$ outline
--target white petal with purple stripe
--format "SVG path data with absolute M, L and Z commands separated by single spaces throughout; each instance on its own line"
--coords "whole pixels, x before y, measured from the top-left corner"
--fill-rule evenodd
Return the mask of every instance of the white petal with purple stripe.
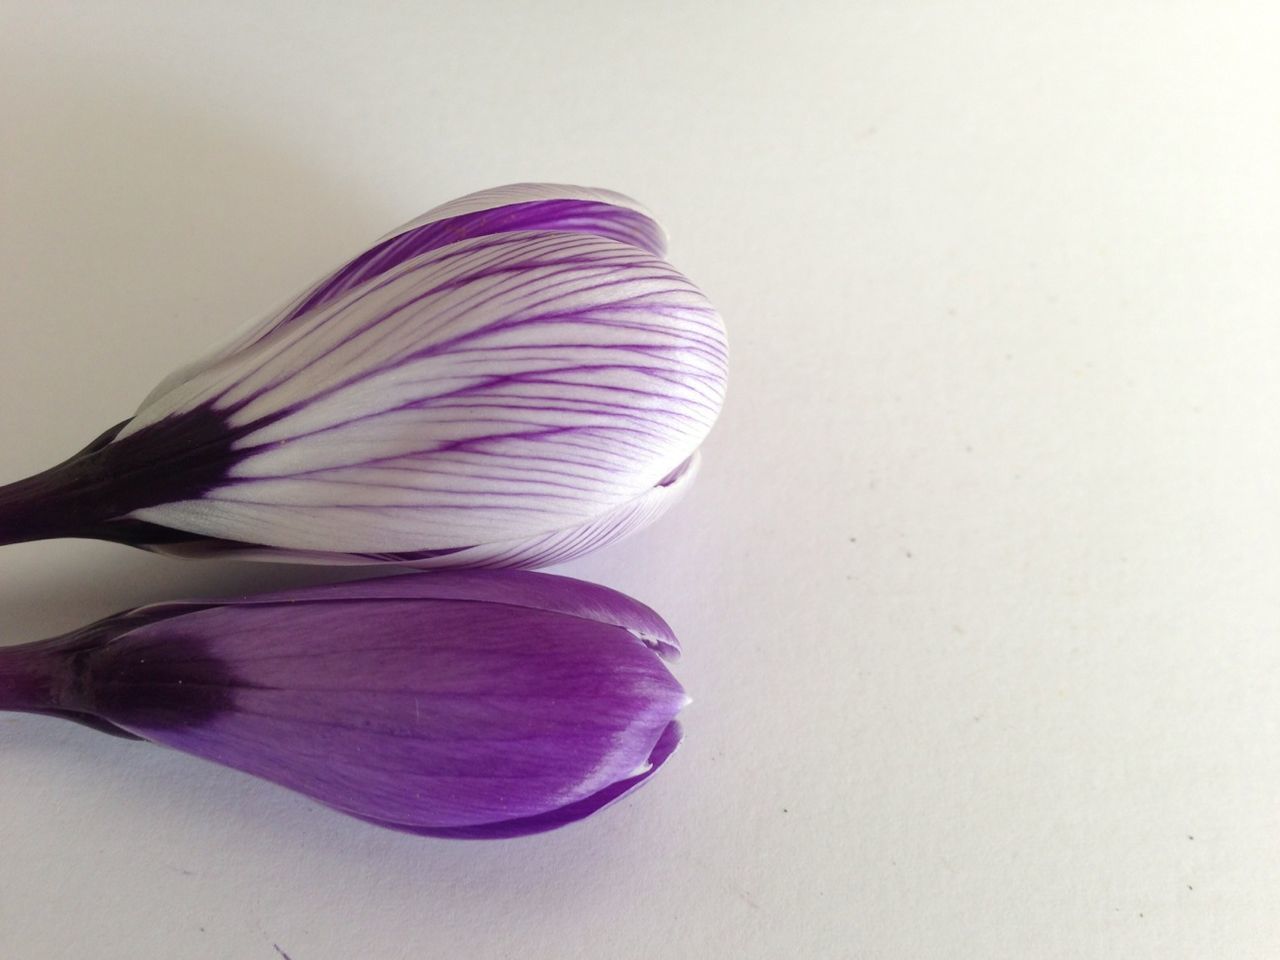
M 105 539 L 185 556 L 230 555 L 340 563 L 412 563 L 427 566 L 531 566 L 567 560 L 650 523 L 690 484 L 698 450 L 720 411 L 726 386 L 727 348 L 723 323 L 704 295 L 664 258 L 664 232 L 642 206 L 612 191 L 542 184 L 519 184 L 464 196 L 402 226 L 223 347 L 165 379 L 131 418 L 104 432 L 80 453 L 41 474 L 0 487 L 0 544 L 69 536 Z
M 722 322 L 703 295 L 672 266 L 636 246 L 586 233 L 524 231 L 494 233 L 433 248 L 342 293 L 206 367 L 146 403 L 121 436 L 203 404 L 223 413 L 242 434 L 234 446 L 240 457 L 225 483 L 195 499 L 137 510 L 135 518 L 203 535 L 293 549 L 346 552 L 437 550 L 563 535 L 645 495 L 695 451 L 720 410 L 725 386 L 726 354 Z

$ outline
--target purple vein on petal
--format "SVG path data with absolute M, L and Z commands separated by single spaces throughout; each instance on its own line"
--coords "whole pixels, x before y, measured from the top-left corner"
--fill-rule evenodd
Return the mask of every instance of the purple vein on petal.
M 507 216 L 479 208 L 409 226 L 334 276 L 283 324 L 145 405 L 121 437 L 202 408 L 226 418 L 235 448 L 222 484 L 181 501 L 135 510 L 132 519 L 227 541 L 252 540 L 300 551 L 438 556 L 478 545 L 487 536 L 510 542 L 580 527 L 649 490 L 693 453 L 717 415 L 725 389 L 724 327 L 698 290 L 670 266 L 610 229 L 556 232 L 549 206 L 533 231 L 534 206 Z M 609 223 L 651 224 L 642 213 L 621 206 Z M 341 507 L 309 529 L 303 512 L 322 505 Z M 331 501 L 336 490 L 376 490 L 376 497 Z M 368 528 L 338 515 L 368 511 Z M 586 222 L 562 208 L 560 226 Z M 455 477 L 474 480 L 473 490 L 448 481 Z
M 280 323 L 286 323 L 301 314 L 334 300 L 345 292 L 415 257 L 447 245 L 485 235 L 533 230 L 576 233 L 599 236 L 637 247 L 661 257 L 665 246 L 660 230 L 650 218 L 634 210 L 595 201 L 564 199 L 531 201 L 455 216 L 414 227 L 381 242 L 352 260 L 314 288 L 280 318 Z

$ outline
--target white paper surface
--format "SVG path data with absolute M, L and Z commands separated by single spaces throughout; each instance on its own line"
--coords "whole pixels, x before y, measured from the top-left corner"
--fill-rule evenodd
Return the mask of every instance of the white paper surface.
M 719 304 L 732 334 L 731 394 L 692 497 L 646 534 L 562 569 L 628 591 L 665 613 L 687 646 L 679 675 L 693 696 L 684 748 L 647 788 L 588 823 L 540 838 L 489 844 L 415 840 L 350 821 L 279 789 L 157 748 L 120 742 L 54 720 L 0 716 L 0 955 L 24 960 L 502 958 L 1275 958 L 1280 940 L 1280 518 L 1277 513 L 1280 214 L 1277 21 L 1273 4 L 393 3 L 30 4 L 7 0 L 0 14 L 0 476 L 15 480 L 61 459 L 128 414 L 155 381 L 401 221 L 456 195 L 503 182 L 542 179 L 613 187 L 641 198 L 671 230 L 674 260 Z M 2 642 L 40 639 L 139 602 L 311 581 L 340 572 L 170 561 L 103 544 L 65 541 L 0 548 Z

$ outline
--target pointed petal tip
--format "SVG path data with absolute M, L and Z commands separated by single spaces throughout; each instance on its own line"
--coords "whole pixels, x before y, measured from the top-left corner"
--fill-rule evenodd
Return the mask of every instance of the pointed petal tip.
M 629 629 L 630 633 L 642 642 L 664 660 L 670 662 L 678 661 L 682 655 L 682 650 L 676 637 L 668 628 L 665 632 L 659 634 L 635 629 Z

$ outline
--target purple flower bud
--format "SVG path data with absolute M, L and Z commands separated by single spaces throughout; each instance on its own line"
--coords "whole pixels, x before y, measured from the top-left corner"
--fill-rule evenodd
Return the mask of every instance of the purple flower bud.
M 651 522 L 688 486 L 696 472 L 697 451 L 723 404 L 727 364 L 724 324 L 702 294 L 664 259 L 663 231 L 634 201 L 607 191 L 548 185 L 520 185 L 477 193 L 445 205 L 400 228 L 223 348 L 170 376 L 153 391 L 132 418 L 108 431 L 78 455 L 41 475 L 0 488 L 0 543 L 65 536 L 97 537 L 182 555 L 218 554 L 335 563 L 408 562 L 423 566 L 534 566 L 566 560 Z
M 442 837 L 505 837 L 544 831 L 585 817 L 641 784 L 666 760 L 681 739 L 675 718 L 688 699 L 661 659 L 678 653 L 674 634 L 652 610 L 612 590 L 567 578 L 516 571 L 413 574 L 237 599 L 163 603 L 120 614 L 57 639 L 0 649 L 0 707 L 76 719 L 103 730 L 150 740 L 281 784 L 353 816 L 393 829 Z

